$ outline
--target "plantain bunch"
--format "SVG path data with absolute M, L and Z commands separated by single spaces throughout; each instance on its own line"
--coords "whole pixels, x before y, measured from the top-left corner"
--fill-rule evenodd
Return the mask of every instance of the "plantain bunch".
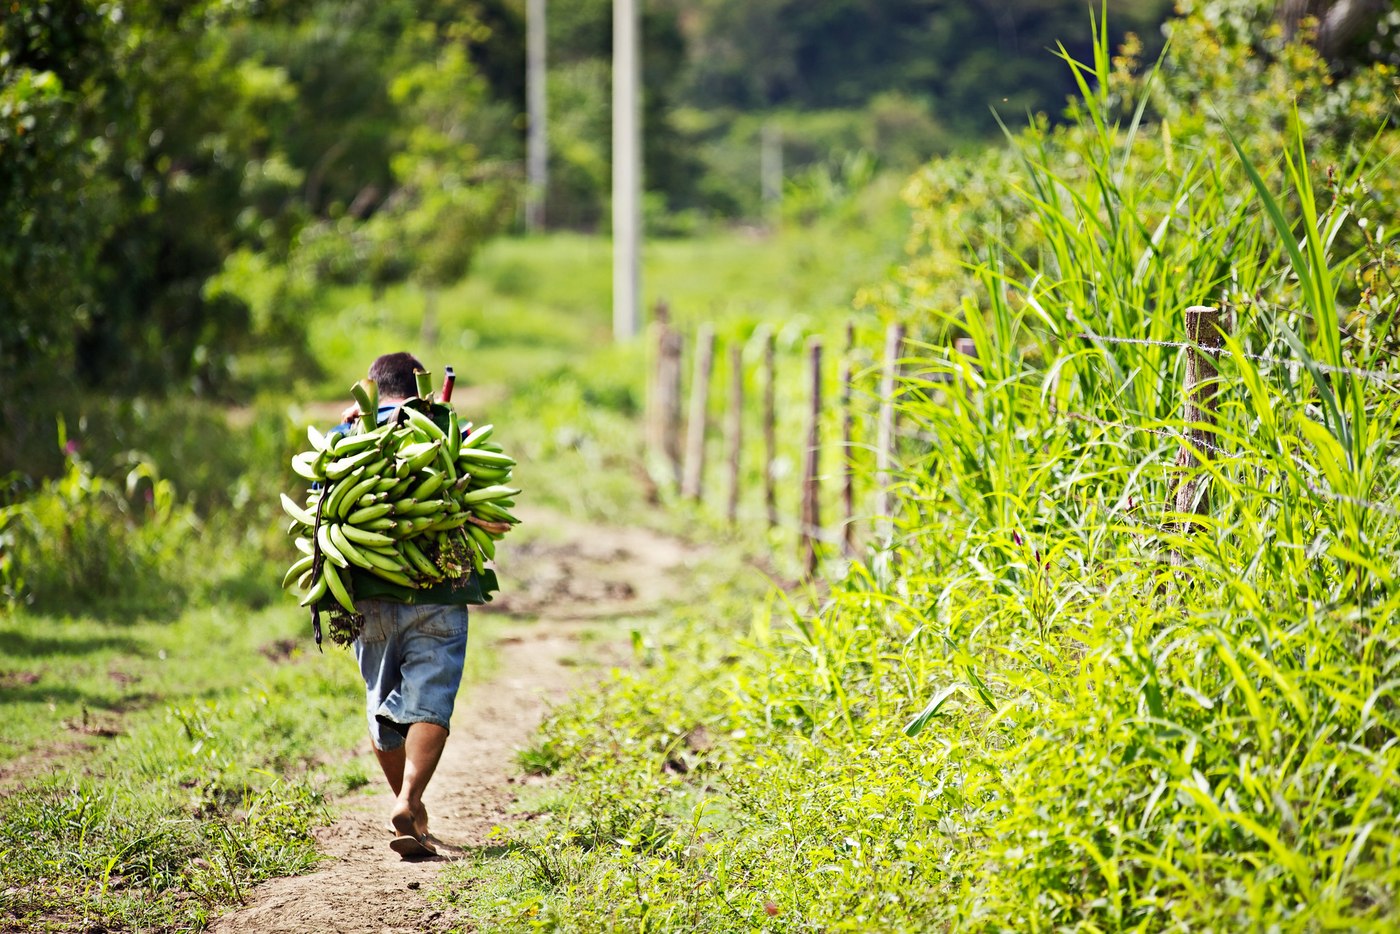
M 496 543 L 519 520 L 509 512 L 519 491 L 510 485 L 515 461 L 491 440 L 493 425 L 460 424 L 455 409 L 433 401 L 419 386 L 422 398 L 406 401 L 385 424 L 373 426 L 378 399 L 373 381 L 365 380 L 351 388 L 364 416 L 351 434 L 323 433 L 308 427 L 310 449 L 292 457 L 292 470 L 313 485 L 301 504 L 283 492 L 281 502 L 292 521 L 287 530 L 301 556 L 288 568 L 281 585 L 302 590 L 301 606 L 315 605 L 328 598 L 354 615 L 353 568 L 406 588 L 417 589 L 479 573 L 495 555 Z M 431 413 L 445 409 L 447 425 L 440 426 Z

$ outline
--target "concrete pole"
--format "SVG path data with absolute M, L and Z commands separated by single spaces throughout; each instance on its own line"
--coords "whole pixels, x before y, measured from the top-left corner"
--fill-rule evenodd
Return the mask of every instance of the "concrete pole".
M 613 116 L 612 185 L 614 274 L 613 279 L 614 338 L 619 341 L 630 339 L 638 333 L 640 325 L 640 233 L 641 155 L 639 91 L 638 0 L 614 0 Z
M 528 121 L 527 144 L 527 186 L 525 220 L 527 231 L 535 233 L 544 230 L 547 184 L 548 186 L 547 129 L 546 0 L 527 0 L 527 105 Z
M 764 208 L 770 215 L 775 215 L 780 209 L 783 196 L 784 174 L 781 130 L 776 124 L 766 120 L 761 129 L 760 140 L 760 167 L 761 195 Z

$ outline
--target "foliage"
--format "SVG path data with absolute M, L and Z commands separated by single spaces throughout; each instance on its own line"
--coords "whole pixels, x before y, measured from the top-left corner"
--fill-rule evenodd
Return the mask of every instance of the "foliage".
M 54 378 L 129 391 L 226 394 L 238 357 L 270 344 L 305 360 L 301 327 L 308 288 L 325 277 L 374 275 L 379 282 L 413 273 L 437 284 L 464 275 L 472 252 L 508 219 L 514 187 L 492 160 L 513 159 L 518 148 L 513 113 L 492 99 L 468 55 L 489 37 L 468 4 L 294 2 L 252 5 L 212 0 L 177 6 L 137 0 L 117 4 L 69 0 L 12 6 L 3 13 L 0 208 L 12 221 L 0 234 L 0 268 L 9 284 L 0 303 L 0 424 L 20 438 L 39 434 L 21 399 Z M 272 295 L 220 270 L 259 253 L 273 269 L 289 262 L 286 284 Z M 367 240 L 368 263 L 342 243 Z
M 36 493 L 0 508 L 0 532 L 6 547 L 0 582 L 7 603 L 37 604 L 51 611 L 94 606 L 118 614 L 132 601 L 147 603 L 164 594 L 168 611 L 178 599 L 188 566 L 181 556 L 197 538 L 198 530 L 191 512 L 177 503 L 174 487 L 133 451 L 127 458 L 124 482 L 115 482 L 96 475 L 60 426 L 59 434 L 69 460 L 66 472 Z
M 55 612 L 95 612 L 117 620 L 134 611 L 168 616 L 189 599 L 209 597 L 262 569 L 251 557 L 235 558 L 241 548 L 264 554 L 281 542 L 263 527 L 277 511 L 263 493 L 278 484 L 296 438 L 283 406 L 254 408 L 232 415 L 194 403 L 134 401 L 84 406 L 57 420 L 58 477 L 42 482 L 22 473 L 9 476 L 0 505 L 1 568 L 4 602 Z M 236 431 L 238 443 L 229 444 L 230 430 Z
M 1367 97 L 1339 111 L 1308 104 L 1335 94 L 1309 52 L 1289 46 L 1242 88 L 1256 114 L 1236 128 L 1211 116 L 1191 126 L 1191 69 L 1124 86 L 1102 38 L 1084 63 L 1068 56 L 1083 89 L 1072 127 L 1031 126 L 1004 155 L 927 168 L 911 186 L 916 219 L 910 267 L 865 300 L 916 325 L 899 400 L 906 436 L 899 531 L 823 588 L 759 598 L 712 596 L 689 622 L 634 639 L 639 663 L 553 716 L 528 758 L 565 778 L 544 819 L 512 832 L 487 898 L 468 880 L 449 892 L 490 924 L 572 930 L 1002 930 L 1391 929 L 1400 913 L 1396 609 L 1400 609 L 1400 518 L 1385 494 L 1396 486 L 1400 410 L 1394 366 L 1395 222 L 1386 173 L 1396 136 L 1367 122 Z M 1177 460 L 1189 428 L 1180 397 L 1185 307 L 1218 305 L 1227 325 L 1208 446 Z M 1291 107 L 1275 80 L 1289 72 L 1317 93 Z M 951 334 L 972 338 L 975 358 L 943 349 Z M 1143 123 L 1148 97 L 1179 116 Z
M 983 135 L 995 128 L 989 113 L 1057 112 L 1074 85 L 1041 53 L 1061 41 L 1081 55 L 1091 44 L 1082 3 L 1010 2 L 992 5 L 935 3 L 906 0 L 871 6 L 850 0 L 733 2 L 708 0 L 686 6 L 689 49 L 685 100 L 692 105 L 763 110 L 775 107 L 809 110 L 861 107 L 881 93 L 895 92 L 932 102 L 934 118 L 964 134 Z M 1167 10 L 1165 3 L 1151 1 L 1113 4 L 1115 42 L 1127 31 L 1151 36 Z

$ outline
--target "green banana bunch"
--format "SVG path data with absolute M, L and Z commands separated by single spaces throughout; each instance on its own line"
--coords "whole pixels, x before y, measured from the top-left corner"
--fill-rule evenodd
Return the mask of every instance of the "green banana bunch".
M 515 460 L 489 439 L 495 426 L 462 424 L 449 405 L 446 430 L 433 419 L 428 396 L 404 403 L 395 419 L 373 426 L 378 400 L 374 381 L 362 380 L 351 391 L 365 416 L 351 434 L 325 433 L 308 427 L 309 449 L 292 457 L 291 467 L 298 476 L 317 485 L 300 502 L 284 493 L 280 496 L 299 555 L 284 574 L 283 589 L 295 586 L 303 593 L 302 607 L 330 600 L 354 614 L 352 570 L 364 571 L 406 588 L 420 588 L 481 571 L 495 553 L 495 543 L 520 520 L 509 512 L 520 490 L 510 485 Z

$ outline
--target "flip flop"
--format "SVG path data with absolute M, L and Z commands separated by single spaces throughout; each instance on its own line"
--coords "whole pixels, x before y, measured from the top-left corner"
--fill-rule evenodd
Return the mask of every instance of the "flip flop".
M 411 835 L 401 835 L 394 838 L 390 843 L 390 849 L 405 858 L 431 856 L 439 855 L 436 849 L 425 834 L 422 838 Z

